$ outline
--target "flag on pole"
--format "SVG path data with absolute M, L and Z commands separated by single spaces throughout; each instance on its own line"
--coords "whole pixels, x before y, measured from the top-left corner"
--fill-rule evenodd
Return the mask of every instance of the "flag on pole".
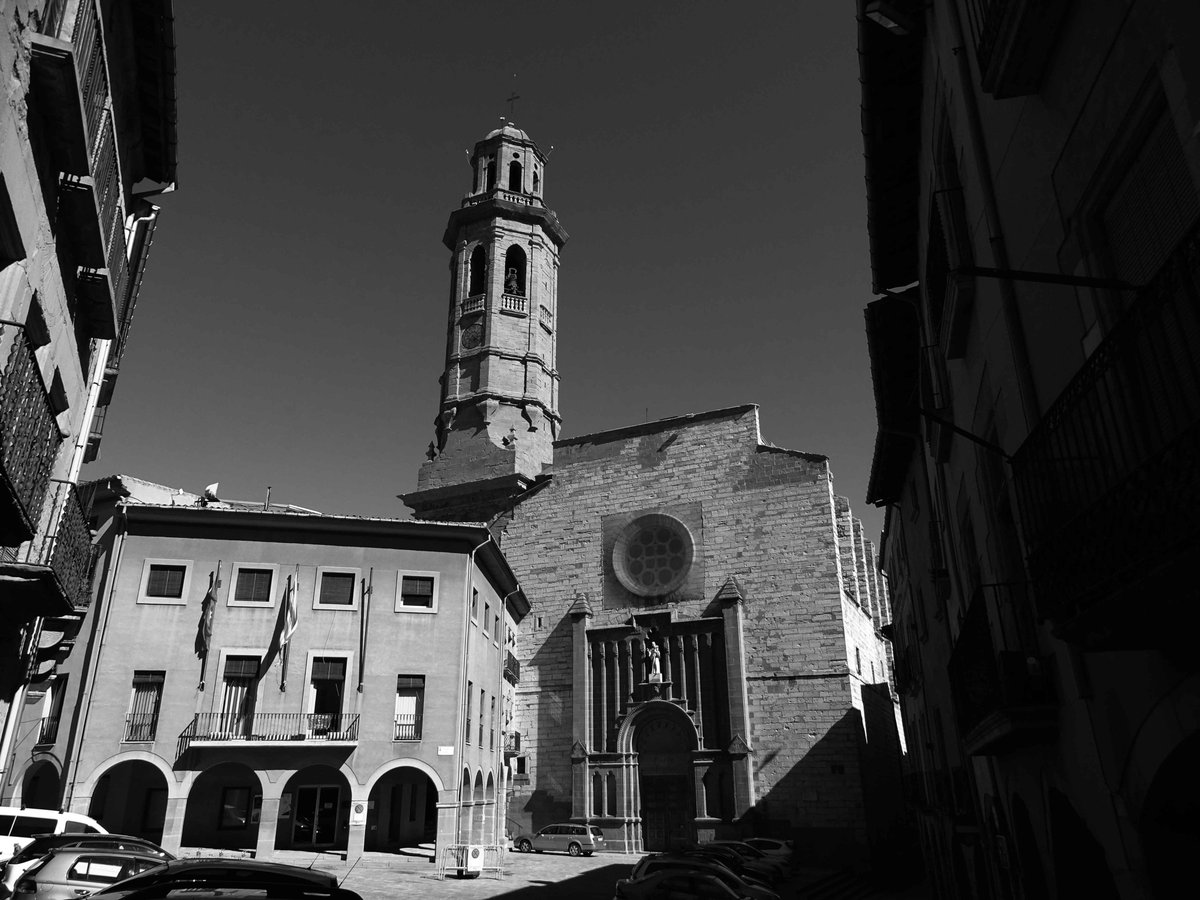
M 290 574 L 286 580 L 274 634 L 259 669 L 260 673 L 265 673 L 277 657 L 282 657 L 284 671 L 281 673 L 280 690 L 286 690 L 287 647 L 296 629 L 298 619 L 297 599 L 298 577 L 295 582 Z
M 200 619 L 199 619 L 194 649 L 198 658 L 202 659 L 206 658 L 211 644 L 213 622 L 216 603 L 216 590 L 220 587 L 219 568 L 216 573 L 210 571 L 209 588 L 202 602 Z

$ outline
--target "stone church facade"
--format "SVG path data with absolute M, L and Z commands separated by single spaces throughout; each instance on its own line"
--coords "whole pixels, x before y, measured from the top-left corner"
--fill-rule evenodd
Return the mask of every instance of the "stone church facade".
M 762 439 L 754 404 L 683 416 L 580 437 L 559 440 L 555 318 L 558 257 L 567 235 L 542 199 L 545 159 L 525 133 L 508 124 L 475 145 L 473 189 L 449 222 L 444 241 L 453 254 L 447 355 L 436 434 L 415 491 L 403 497 L 419 518 L 488 521 L 532 605 L 517 651 L 521 678 L 506 726 L 510 769 L 508 824 L 511 832 L 567 820 L 598 824 L 615 850 L 655 850 L 692 840 L 757 832 L 797 838 L 806 850 L 829 858 L 858 859 L 887 840 L 899 816 L 900 747 L 889 643 L 879 631 L 891 619 L 886 592 L 871 546 L 844 498 L 836 496 L 827 457 L 775 447 Z

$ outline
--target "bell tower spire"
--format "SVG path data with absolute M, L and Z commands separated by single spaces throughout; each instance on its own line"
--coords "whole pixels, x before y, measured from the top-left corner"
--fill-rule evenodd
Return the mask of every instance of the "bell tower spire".
M 505 508 L 509 500 L 528 486 L 551 461 L 561 421 L 558 411 L 558 375 L 556 364 L 558 254 L 569 237 L 543 199 L 546 157 L 524 131 L 502 119 L 502 124 L 476 144 L 470 156 L 472 184 L 460 207 L 451 213 L 442 240 L 451 253 L 446 359 L 434 438 L 419 473 L 417 490 L 402 497 L 421 519 L 485 520 Z

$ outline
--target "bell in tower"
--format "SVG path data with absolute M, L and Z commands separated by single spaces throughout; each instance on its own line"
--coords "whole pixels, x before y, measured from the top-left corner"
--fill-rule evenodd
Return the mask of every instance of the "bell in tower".
M 569 237 L 543 199 L 546 157 L 524 131 L 504 121 L 477 143 L 471 155 L 472 179 L 470 191 L 450 217 L 442 240 L 450 252 L 451 285 L 446 358 L 434 438 L 419 473 L 417 490 L 402 497 L 419 518 L 484 521 L 506 508 L 550 463 L 560 424 L 556 360 L 557 278 L 560 251 Z

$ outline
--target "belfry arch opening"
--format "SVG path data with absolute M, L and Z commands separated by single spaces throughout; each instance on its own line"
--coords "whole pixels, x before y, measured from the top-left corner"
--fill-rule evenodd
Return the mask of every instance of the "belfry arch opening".
M 519 162 L 514 161 L 509 164 L 509 181 L 508 190 L 515 192 L 521 192 L 523 189 L 523 168 Z
M 505 272 L 504 293 L 519 296 L 526 296 L 526 278 L 527 258 L 523 249 L 517 245 L 511 245 L 505 253 Z
M 477 245 L 472 252 L 469 264 L 469 280 L 468 295 L 473 296 L 484 293 L 486 289 L 487 261 L 487 253 L 482 245 Z

